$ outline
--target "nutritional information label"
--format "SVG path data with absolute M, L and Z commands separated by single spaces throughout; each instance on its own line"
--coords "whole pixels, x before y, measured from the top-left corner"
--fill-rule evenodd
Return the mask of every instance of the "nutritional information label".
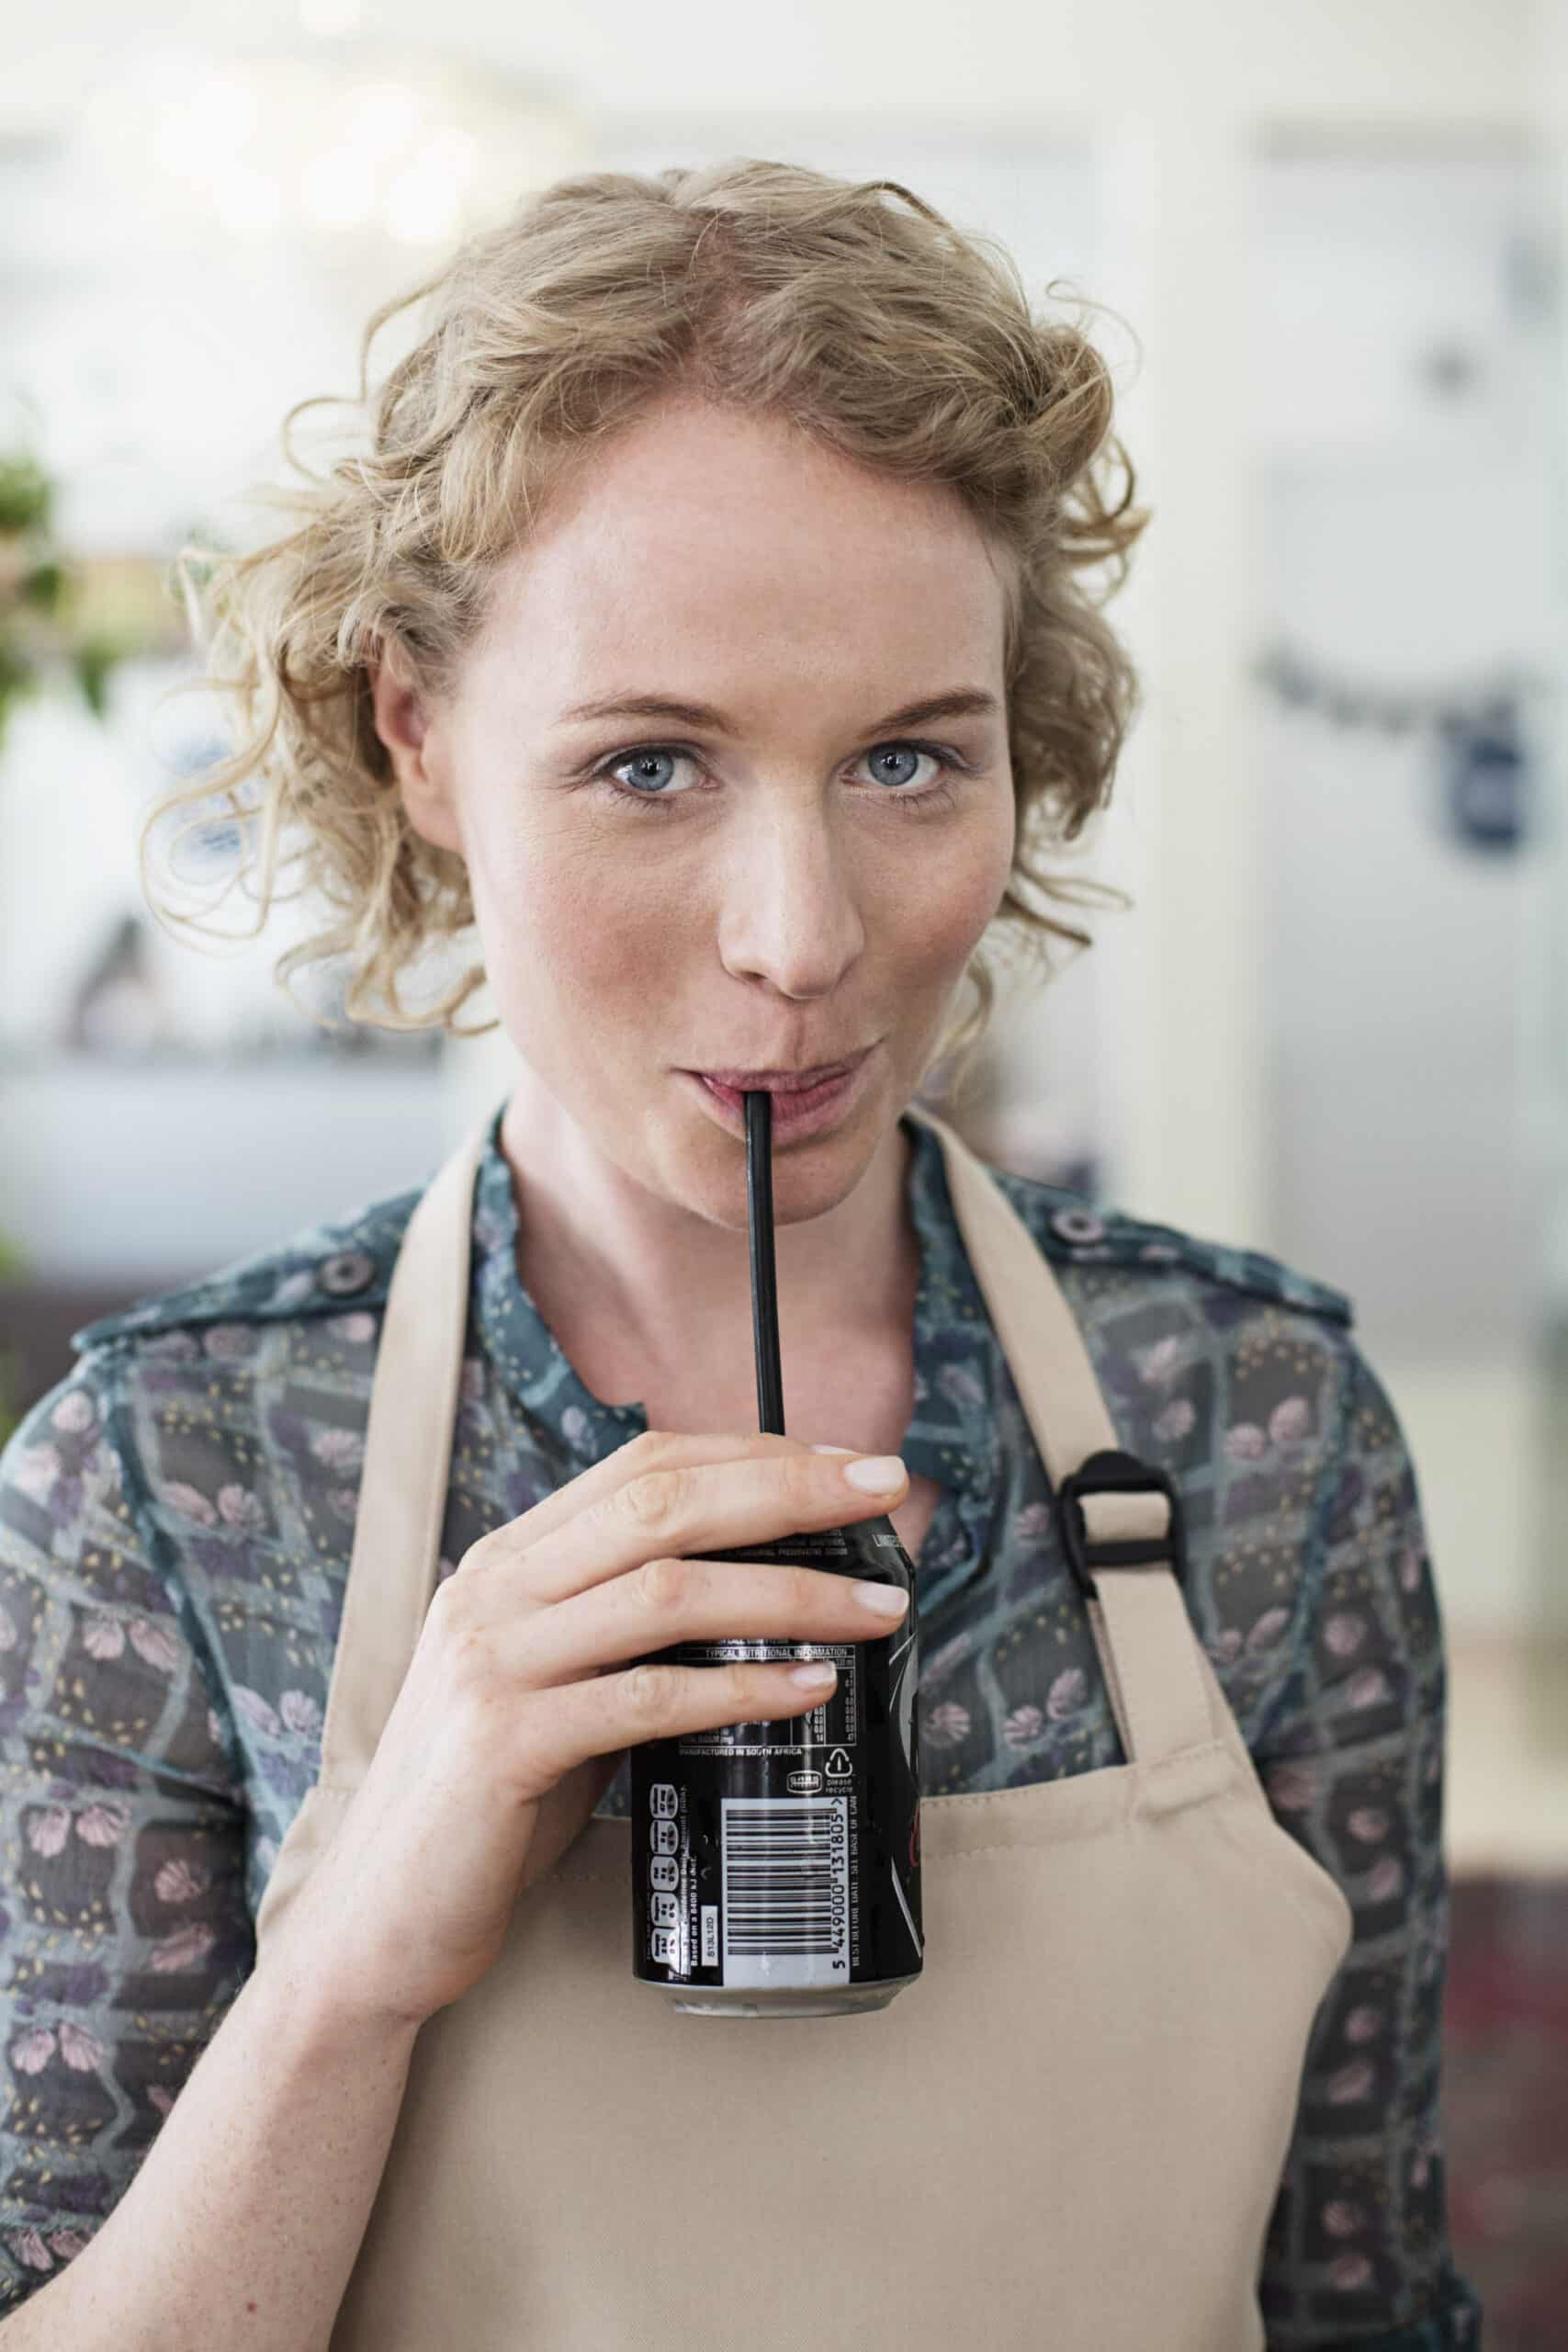
M 706 1668 L 748 1659 L 773 1662 L 810 1658 L 829 1659 L 838 1666 L 838 1680 L 827 1699 L 795 1717 L 721 1726 L 688 1735 L 677 1743 L 682 1754 L 717 1750 L 751 1756 L 796 1752 L 809 1746 L 851 1747 L 856 1743 L 859 1653 L 856 1644 L 792 1643 L 761 1640 L 682 1644 L 669 1653 L 674 1661 Z
M 655 1782 L 649 1791 L 648 1932 L 650 1959 L 682 1974 L 690 1972 L 689 1948 L 681 1900 L 684 1840 L 681 1793 L 671 1782 Z

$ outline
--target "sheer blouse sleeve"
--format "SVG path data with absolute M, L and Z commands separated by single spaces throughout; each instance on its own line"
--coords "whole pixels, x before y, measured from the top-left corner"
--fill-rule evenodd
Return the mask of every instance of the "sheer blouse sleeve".
M 1443 1631 L 1413 1462 L 1394 1407 L 1358 1345 L 1346 1337 L 1337 1434 L 1317 1491 L 1299 1643 L 1292 1672 L 1252 1751 L 1276 1818 L 1338 1882 L 1354 1911 L 1354 1939 L 1314 2025 L 1292 2143 L 1268 2233 L 1260 2291 L 1269 2352 L 1448 2352 L 1481 2345 L 1479 2300 L 1453 2266 L 1448 2236 L 1440 2103 L 1440 2035 L 1449 1905 L 1442 1843 L 1446 1684 Z
M 124 2193 L 180 2088 L 254 1961 L 243 1873 L 245 1818 L 208 1650 L 171 1559 L 144 1545 L 146 1486 L 129 1435 L 125 1385 L 138 1377 L 133 1349 L 96 1349 L 28 1412 L 0 1454 L 0 2029 L 5 2112 L 0 2127 L 0 2313 L 16 2307 L 85 2246 Z

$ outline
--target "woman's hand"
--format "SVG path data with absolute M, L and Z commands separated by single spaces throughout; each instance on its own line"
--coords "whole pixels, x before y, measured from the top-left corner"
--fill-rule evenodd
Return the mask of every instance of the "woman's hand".
M 802 1714 L 833 1687 L 803 1690 L 784 1663 L 738 1662 L 704 1668 L 621 1663 L 685 1641 L 772 1637 L 833 1643 L 886 1636 L 902 1618 L 865 1607 L 852 1578 L 802 1566 L 705 1560 L 701 1554 L 841 1524 L 894 1508 L 908 1479 L 882 1493 L 859 1490 L 843 1476 L 848 1460 L 782 1436 L 647 1432 L 478 1543 L 436 1590 L 403 1683 L 367 1774 L 282 1928 L 288 1959 L 319 1989 L 327 1977 L 346 2014 L 420 2022 L 473 1985 L 498 1959 L 519 1891 L 552 1866 L 596 1806 L 628 1746 L 722 1725 Z

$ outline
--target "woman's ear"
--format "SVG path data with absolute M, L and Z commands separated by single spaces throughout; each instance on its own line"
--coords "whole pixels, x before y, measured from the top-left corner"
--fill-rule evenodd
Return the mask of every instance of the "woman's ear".
M 400 649 L 388 642 L 379 660 L 368 663 L 375 729 L 387 750 L 410 824 L 417 833 L 435 845 L 462 854 L 463 846 L 449 775 L 445 731 L 435 725 L 418 689 L 408 680 Z

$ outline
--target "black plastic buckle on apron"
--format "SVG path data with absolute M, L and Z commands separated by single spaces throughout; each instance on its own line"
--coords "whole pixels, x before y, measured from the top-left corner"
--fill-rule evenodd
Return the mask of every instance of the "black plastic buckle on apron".
M 1099 1568 L 1169 1563 L 1180 1582 L 1186 1584 L 1188 1568 L 1184 1525 L 1179 1492 L 1169 1473 L 1120 1450 L 1107 1449 L 1088 1456 L 1077 1471 L 1063 1479 L 1056 1493 L 1062 1542 L 1072 1573 L 1086 1599 L 1099 1600 L 1096 1573 Z M 1154 1538 L 1090 1541 L 1080 1499 L 1085 1494 L 1129 1491 L 1164 1493 L 1170 1510 L 1168 1532 Z

